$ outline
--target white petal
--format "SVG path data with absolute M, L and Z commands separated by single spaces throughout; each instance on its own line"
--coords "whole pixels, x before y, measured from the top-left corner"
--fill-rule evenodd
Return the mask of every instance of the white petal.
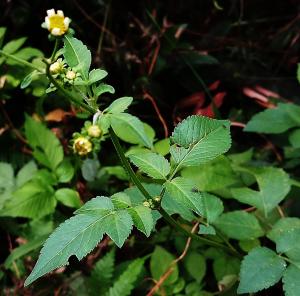
M 49 9 L 51 10 L 47 10 L 47 15 L 50 17 L 54 15 L 55 15 L 55 10 L 53 9 Z
M 49 31 L 50 28 L 50 22 L 49 17 L 45 17 L 45 21 L 46 27 Z
M 57 15 L 63 17 L 64 17 L 64 14 L 62 10 L 57 10 Z
M 69 27 L 69 25 L 71 21 L 71 19 L 67 17 L 65 17 L 64 20 L 64 25 L 67 30 Z
M 62 35 L 61 30 L 60 28 L 53 28 L 51 32 L 51 34 L 55 36 L 59 36 Z

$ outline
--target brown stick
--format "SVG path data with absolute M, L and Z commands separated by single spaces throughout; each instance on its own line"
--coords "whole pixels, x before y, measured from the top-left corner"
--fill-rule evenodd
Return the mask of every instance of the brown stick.
M 146 296 L 153 296 L 159 289 L 162 285 L 172 273 L 174 271 L 175 265 L 185 257 L 190 246 L 191 241 L 191 237 L 190 236 L 187 240 L 185 247 L 181 255 L 173 261 L 170 265 L 168 269 L 160 278 L 155 285 Z M 191 233 L 194 233 L 199 225 L 199 222 L 197 222 L 193 227 L 191 231 Z

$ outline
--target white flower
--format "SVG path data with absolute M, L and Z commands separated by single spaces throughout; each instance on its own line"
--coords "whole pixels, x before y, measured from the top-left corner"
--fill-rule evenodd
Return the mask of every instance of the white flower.
M 49 30 L 50 33 L 55 36 L 61 36 L 65 34 L 68 31 L 71 20 L 70 18 L 64 16 L 64 14 L 62 10 L 57 10 L 57 14 L 54 9 L 50 9 L 52 10 L 47 10 L 47 15 L 45 18 L 45 23 L 42 24 L 43 27 Z
M 58 74 L 62 72 L 65 66 L 65 65 L 60 57 L 57 61 L 51 64 L 49 69 L 52 75 L 53 74 Z

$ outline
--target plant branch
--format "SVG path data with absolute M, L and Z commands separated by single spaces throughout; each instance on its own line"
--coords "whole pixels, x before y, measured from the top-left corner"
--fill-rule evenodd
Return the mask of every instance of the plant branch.
M 25 66 L 29 67 L 38 71 L 41 73 L 44 73 L 42 69 L 27 61 L 10 54 L 3 52 L 5 51 L 0 50 L 0 55 L 2 55 L 7 58 L 11 59 Z

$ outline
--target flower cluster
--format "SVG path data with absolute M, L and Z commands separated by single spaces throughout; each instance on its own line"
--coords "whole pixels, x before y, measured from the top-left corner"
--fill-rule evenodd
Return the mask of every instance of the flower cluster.
M 93 124 L 89 121 L 86 121 L 83 128 L 82 128 L 80 133 L 74 133 L 73 136 L 72 142 L 72 146 L 74 153 L 79 155 L 82 156 L 86 156 L 92 152 L 98 152 L 100 149 L 100 143 L 103 138 L 102 139 L 103 133 L 103 132 L 101 128 L 98 124 Z
M 65 17 L 63 11 L 58 9 L 56 13 L 54 9 L 49 9 L 51 10 L 47 10 L 47 16 L 45 17 L 45 21 L 42 25 L 42 27 L 48 29 L 49 32 L 54 36 L 62 36 L 67 33 L 69 29 L 69 25 L 71 21 L 71 19 L 67 17 Z

